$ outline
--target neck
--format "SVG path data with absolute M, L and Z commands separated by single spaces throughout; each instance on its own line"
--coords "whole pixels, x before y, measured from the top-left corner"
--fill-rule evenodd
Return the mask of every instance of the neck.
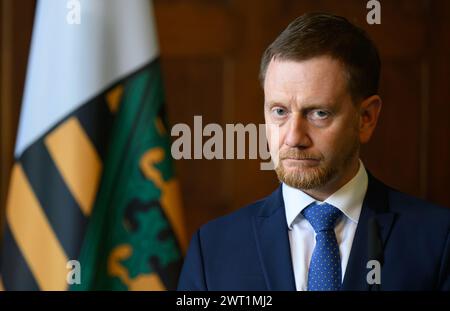
M 359 169 L 359 157 L 355 157 L 346 168 L 343 172 L 340 172 L 324 185 L 321 187 L 313 189 L 301 190 L 315 199 L 319 201 L 324 201 L 335 192 L 351 180 L 357 173 Z

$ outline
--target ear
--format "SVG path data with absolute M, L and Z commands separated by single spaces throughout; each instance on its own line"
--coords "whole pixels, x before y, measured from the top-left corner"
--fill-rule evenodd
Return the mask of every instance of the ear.
M 373 95 L 363 100 L 360 105 L 359 114 L 359 120 L 360 118 L 359 127 L 359 135 L 361 143 L 366 143 L 369 141 L 376 126 L 381 109 L 382 105 L 382 99 L 377 95 Z

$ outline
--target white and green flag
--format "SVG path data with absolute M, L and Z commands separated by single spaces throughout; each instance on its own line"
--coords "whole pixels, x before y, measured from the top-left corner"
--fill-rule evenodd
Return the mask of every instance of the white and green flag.
M 6 210 L 6 221 L 1 257 L 1 285 L 7 290 L 76 290 L 109 289 L 116 290 L 175 289 L 185 245 L 179 191 L 172 166 L 156 35 L 151 2 L 144 0 L 39 0 L 37 6 L 15 153 L 15 164 L 12 171 Z

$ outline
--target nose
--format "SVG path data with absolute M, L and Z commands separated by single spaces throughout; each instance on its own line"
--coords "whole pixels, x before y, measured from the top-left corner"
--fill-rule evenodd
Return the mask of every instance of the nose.
M 302 148 L 306 148 L 312 145 L 312 142 L 308 134 L 308 126 L 307 122 L 300 113 L 293 113 L 292 116 L 287 125 L 288 126 L 287 133 L 285 137 L 285 144 L 291 147 Z

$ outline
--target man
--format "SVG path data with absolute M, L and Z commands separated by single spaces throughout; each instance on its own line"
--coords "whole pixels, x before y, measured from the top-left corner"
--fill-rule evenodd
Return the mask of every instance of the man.
M 179 281 L 179 290 L 450 290 L 450 210 L 433 205 L 390 188 L 373 177 L 365 168 L 359 157 L 360 144 L 368 142 L 376 126 L 382 103 L 381 98 L 377 95 L 380 65 L 377 49 L 364 32 L 341 17 L 324 14 L 306 14 L 293 21 L 265 51 L 261 64 L 261 77 L 265 98 L 264 108 L 267 127 L 267 136 L 281 186 L 270 196 L 224 217 L 212 221 L 202 227 L 192 238 Z

